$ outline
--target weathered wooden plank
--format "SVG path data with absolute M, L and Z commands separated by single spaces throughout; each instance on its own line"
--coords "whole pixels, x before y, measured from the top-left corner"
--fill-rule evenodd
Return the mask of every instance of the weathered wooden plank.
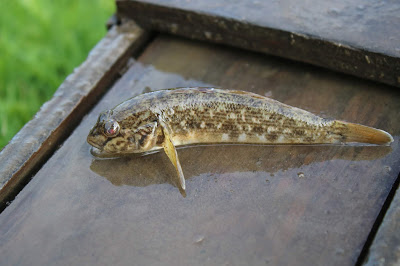
M 252 50 L 309 63 L 364 78 L 374 80 L 396 86 L 400 86 L 400 27 L 400 2 L 393 1 L 377 2 L 373 0 L 367 0 L 324 2 L 314 0 L 301 3 L 295 0 L 273 1 L 222 1 L 150 0 L 116 0 L 119 14 L 123 16 L 128 16 L 132 18 L 145 28 L 172 33 L 191 38 L 215 42 Z
M 382 265 L 391 265 L 395 266 L 400 264 L 400 198 L 400 194 L 399 185 L 397 182 L 397 191 L 393 199 L 381 225 L 380 226 L 378 231 L 371 246 L 368 251 L 369 251 L 367 258 L 364 264 L 369 266 Z
M 131 21 L 127 21 L 121 25 L 113 27 L 91 52 L 88 57 L 60 86 L 51 100 L 44 104 L 34 118 L 24 126 L 0 153 L 0 210 L 4 209 L 6 202 L 15 196 L 32 175 L 72 131 L 75 127 L 103 93 L 118 76 L 128 60 L 134 52 L 142 47 L 149 35 Z
M 400 93 L 383 85 L 364 81 L 308 66 L 248 52 L 163 36 L 156 39 L 88 115 L 9 206 L 0 215 L 0 265 L 47 265 L 51 264 L 120 265 L 134 264 L 143 265 L 284 265 L 354 265 L 382 206 L 400 171 L 400 127 L 397 116 L 400 110 Z M 90 154 L 86 137 L 99 112 L 143 91 L 146 86 L 154 90 L 171 87 L 199 85 L 244 89 L 270 96 L 280 101 L 326 116 L 381 128 L 393 134 L 395 141 L 391 147 L 363 146 L 212 146 L 187 148 L 178 151 L 187 182 L 187 197 L 183 198 L 176 187 L 171 185 L 175 172 L 164 153 L 147 156 L 105 160 L 94 159 Z

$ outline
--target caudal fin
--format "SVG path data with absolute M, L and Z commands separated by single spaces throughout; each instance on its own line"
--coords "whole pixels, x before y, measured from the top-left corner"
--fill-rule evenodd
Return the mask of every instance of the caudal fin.
M 393 137 L 388 133 L 382 130 L 358 124 L 351 123 L 340 121 L 336 121 L 339 125 L 339 126 L 343 127 L 347 129 L 343 134 L 344 136 L 345 142 L 355 142 L 375 144 L 389 144 L 393 141 Z

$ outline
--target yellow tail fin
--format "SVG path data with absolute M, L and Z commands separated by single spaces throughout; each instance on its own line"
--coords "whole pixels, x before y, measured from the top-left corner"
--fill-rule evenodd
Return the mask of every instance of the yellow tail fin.
M 342 121 L 336 121 L 339 125 L 347 129 L 343 134 L 345 138 L 345 142 L 355 142 L 375 144 L 389 144 L 393 141 L 393 137 L 388 133 L 382 130 L 358 124 L 350 123 Z

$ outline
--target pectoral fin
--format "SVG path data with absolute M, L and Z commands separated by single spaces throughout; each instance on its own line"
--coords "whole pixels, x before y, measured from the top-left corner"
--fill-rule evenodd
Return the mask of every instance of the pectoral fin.
M 173 143 L 172 144 L 171 136 L 168 129 L 169 128 L 163 127 L 164 138 L 163 147 L 165 152 L 174 166 L 177 172 L 178 176 L 178 184 L 181 191 L 185 192 L 185 180 L 181 166 L 179 160 L 176 149 Z

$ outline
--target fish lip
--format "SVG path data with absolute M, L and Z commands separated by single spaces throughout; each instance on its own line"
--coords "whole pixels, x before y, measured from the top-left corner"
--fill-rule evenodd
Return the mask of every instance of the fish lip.
M 90 153 L 94 156 L 98 158 L 107 157 L 106 155 L 108 154 L 104 154 L 103 150 L 100 149 L 96 147 L 92 146 L 90 150 Z
M 104 145 L 103 146 L 98 143 L 99 142 L 94 141 L 93 129 L 92 129 L 87 137 L 87 143 L 88 143 L 93 147 L 102 151 L 103 151 Z
M 96 141 L 95 142 L 96 136 L 96 135 L 101 134 L 98 131 L 98 130 L 97 126 L 94 126 L 90 131 L 86 139 L 89 144 L 94 147 L 102 151 L 103 151 L 104 147 L 104 145 L 107 141 L 106 140 L 103 144 L 102 142 L 101 144 Z
M 93 148 L 97 149 L 101 151 L 103 151 L 102 147 L 100 146 L 96 143 L 95 143 L 89 139 L 89 138 L 88 136 L 87 141 L 92 147 Z

